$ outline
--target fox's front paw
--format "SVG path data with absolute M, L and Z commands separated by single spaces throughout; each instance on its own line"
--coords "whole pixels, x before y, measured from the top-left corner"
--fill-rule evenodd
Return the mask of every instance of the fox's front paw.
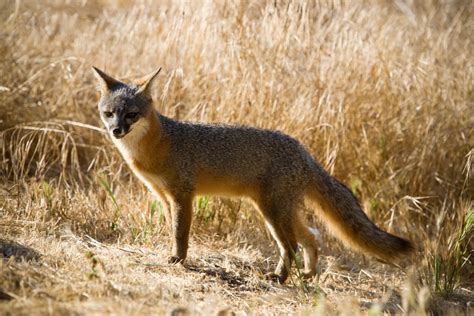
M 184 259 L 185 258 L 181 258 L 177 256 L 170 256 L 168 259 L 168 263 L 173 264 L 183 263 Z
M 276 282 L 282 284 L 286 279 L 285 277 L 281 276 L 276 273 L 272 272 L 265 274 L 265 279 L 269 281 Z

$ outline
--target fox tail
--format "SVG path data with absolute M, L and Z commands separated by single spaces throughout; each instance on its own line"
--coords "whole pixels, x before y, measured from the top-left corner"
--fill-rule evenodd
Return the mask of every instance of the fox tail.
M 395 259 L 403 255 L 409 254 L 414 248 L 411 242 L 386 232 L 377 227 L 367 216 L 363 211 L 357 199 L 346 186 L 328 174 L 313 160 L 313 175 L 308 190 L 308 194 L 311 201 L 318 204 L 319 215 L 328 225 L 333 233 L 346 244 L 351 247 L 364 253 L 368 253 L 385 262 L 390 263 Z

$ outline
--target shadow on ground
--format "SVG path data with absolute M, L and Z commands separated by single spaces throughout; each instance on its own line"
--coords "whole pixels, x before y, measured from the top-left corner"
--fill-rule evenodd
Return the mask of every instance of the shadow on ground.
M 400 313 L 399 305 L 400 306 L 402 306 L 402 298 L 399 292 L 395 291 L 394 291 L 390 293 L 389 297 L 385 297 L 385 303 L 383 303 L 381 308 L 380 311 L 384 313 L 391 314 L 395 314 Z M 373 307 L 374 302 L 369 300 L 364 300 L 359 303 L 360 308 L 364 309 L 369 310 Z
M 33 249 L 11 240 L 7 240 L 0 237 L 0 258 L 4 259 L 13 258 L 18 261 L 24 260 L 29 261 L 38 261 L 41 257 L 40 253 Z
M 252 267 L 246 263 L 233 259 L 230 267 L 221 265 L 222 258 L 218 256 L 208 256 L 202 262 L 185 262 L 184 267 L 189 271 L 210 277 L 217 278 L 231 288 L 241 291 L 245 291 L 268 290 L 271 286 L 264 282 L 258 281 L 251 275 L 256 272 L 254 270 L 252 274 Z

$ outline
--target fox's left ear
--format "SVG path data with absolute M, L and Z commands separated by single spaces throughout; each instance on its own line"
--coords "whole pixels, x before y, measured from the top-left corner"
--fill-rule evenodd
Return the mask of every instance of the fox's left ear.
M 161 67 L 160 67 L 152 73 L 144 77 L 136 82 L 137 87 L 138 89 L 137 94 L 150 94 L 150 88 L 153 81 L 160 72 L 161 71 Z

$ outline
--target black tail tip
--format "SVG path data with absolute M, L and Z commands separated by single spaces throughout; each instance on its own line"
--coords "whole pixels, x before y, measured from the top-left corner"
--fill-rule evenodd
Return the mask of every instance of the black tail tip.
M 416 249 L 413 243 L 409 240 L 391 235 L 391 241 L 389 245 L 386 245 L 385 251 L 381 254 L 380 252 L 375 256 L 377 260 L 383 263 L 400 267 L 397 263 L 399 263 L 401 258 L 407 257 L 413 254 Z
M 406 239 L 398 237 L 396 237 L 395 242 L 393 249 L 394 254 L 396 257 L 409 255 L 415 252 L 416 248 L 414 244 L 410 241 Z

